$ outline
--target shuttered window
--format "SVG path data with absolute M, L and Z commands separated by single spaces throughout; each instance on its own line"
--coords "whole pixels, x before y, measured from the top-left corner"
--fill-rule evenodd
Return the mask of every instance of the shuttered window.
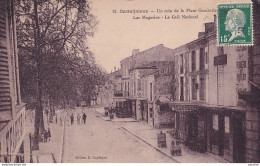
M 8 50 L 8 46 L 10 46 L 10 44 L 8 40 L 7 27 L 8 26 L 7 22 L 7 18 L 8 14 L 7 13 L 7 9 L 6 0 L 1 0 L 0 3 L 0 123 L 3 123 L 8 121 L 12 119 L 12 106 L 11 102 L 10 85 L 9 61 L 10 59 L 11 61 L 11 56 Z

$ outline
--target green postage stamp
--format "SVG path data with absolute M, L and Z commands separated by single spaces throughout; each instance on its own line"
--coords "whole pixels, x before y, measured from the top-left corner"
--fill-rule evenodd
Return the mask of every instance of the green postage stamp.
M 228 4 L 218 4 L 217 9 L 217 16 L 218 20 L 217 35 L 218 44 L 219 46 L 230 45 L 253 45 L 253 35 L 252 14 L 252 4 L 250 3 L 232 3 Z

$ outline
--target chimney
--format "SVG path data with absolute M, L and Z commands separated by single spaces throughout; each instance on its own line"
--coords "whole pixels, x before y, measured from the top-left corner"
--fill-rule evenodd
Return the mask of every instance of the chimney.
M 114 71 L 116 71 L 116 67 L 114 65 Z
M 139 53 L 139 49 L 133 49 L 132 51 L 132 55 L 137 55 L 135 54 Z
M 217 28 L 216 26 L 217 26 L 216 14 L 215 16 L 214 14 L 214 30 L 218 29 Z

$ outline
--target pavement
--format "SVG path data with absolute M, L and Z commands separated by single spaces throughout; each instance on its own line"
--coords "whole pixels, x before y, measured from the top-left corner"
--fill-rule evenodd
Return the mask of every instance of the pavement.
M 131 118 L 115 118 L 111 120 L 109 117 L 105 117 L 104 108 L 93 108 L 88 114 L 86 127 L 83 125 L 76 125 L 71 126 L 69 117 L 65 118 L 65 115 L 61 110 L 58 114 L 57 122 L 49 123 L 46 122 L 46 116 L 44 119 L 51 132 L 51 139 L 47 142 L 40 142 L 39 146 L 40 146 L 39 150 L 32 151 L 33 163 L 51 163 L 74 162 L 97 162 L 96 160 L 75 160 L 75 156 L 71 156 L 71 154 L 76 154 L 79 156 L 85 155 L 87 149 L 89 150 L 89 154 L 96 152 L 97 155 L 104 152 L 104 156 L 108 154 L 108 160 L 99 160 L 98 162 L 129 162 L 133 161 L 144 162 L 169 162 L 172 158 L 172 162 L 189 163 L 226 163 L 227 161 L 220 157 L 207 153 L 202 153 L 191 151 L 185 146 L 181 144 L 182 152 L 182 156 L 171 156 L 170 151 L 170 144 L 173 139 L 169 133 L 167 133 L 167 129 L 162 130 L 153 128 L 144 123 L 135 120 Z M 157 134 L 162 131 L 166 134 L 167 148 L 157 148 Z M 34 127 L 34 116 L 29 116 L 26 120 L 26 133 L 33 133 Z M 131 135 L 129 138 L 120 133 L 118 129 L 125 131 L 126 134 Z M 86 144 L 82 145 L 75 142 L 84 142 L 86 138 L 93 138 L 94 139 L 88 139 Z M 137 153 L 141 151 L 143 156 L 138 158 L 133 154 Z M 95 117 L 103 120 L 105 123 L 96 122 Z M 134 137 L 145 145 L 139 144 L 131 137 Z M 125 140 L 123 143 L 113 141 L 116 139 Z M 147 154 L 152 154 L 159 157 L 148 157 Z M 129 154 L 124 157 L 118 157 L 127 152 Z M 132 141 L 131 145 L 128 143 L 127 138 Z M 92 144 L 98 140 L 99 144 Z M 93 111 L 96 115 L 89 113 Z M 154 150 L 163 155 L 157 154 Z M 127 149 L 130 151 L 128 152 L 123 149 Z M 77 137 L 81 135 L 83 136 L 81 138 Z M 103 134 L 107 132 L 107 136 Z M 112 146 L 106 147 L 111 144 Z
M 32 151 L 33 164 L 34 163 L 61 163 L 62 161 L 62 149 L 63 145 L 64 125 L 64 115 L 62 111 L 59 111 L 57 115 L 58 116 L 57 120 L 57 124 L 55 120 L 51 123 L 47 122 L 47 118 L 45 114 L 44 113 L 44 117 L 45 129 L 46 129 L 50 128 L 51 136 L 50 140 L 46 142 L 40 142 L 39 145 L 39 150 L 36 150 Z M 29 136 L 29 133 L 34 133 L 34 116 L 32 112 L 28 114 L 28 118 L 26 118 L 26 132 Z
M 119 126 L 118 127 L 117 122 L 106 121 L 101 118 L 101 115 L 96 112 L 94 108 L 84 108 L 84 111 L 87 115 L 86 124 L 80 124 L 76 123 L 72 125 L 68 122 L 65 129 L 64 153 L 63 162 L 66 163 L 174 163 L 175 161 L 167 156 L 159 152 L 142 141 L 141 142 L 138 138 L 124 130 Z
M 156 129 L 142 122 L 138 122 L 132 118 L 114 118 L 118 120 L 111 120 L 114 122 L 118 125 L 124 130 L 133 135 L 144 142 L 150 146 L 154 148 L 163 154 L 171 158 L 175 161 L 181 163 L 227 163 L 229 162 L 220 157 L 209 153 L 201 153 L 193 151 L 192 151 L 187 147 L 185 145 L 181 145 L 182 152 L 182 156 L 171 156 L 170 149 L 171 142 L 175 139 L 167 132 L 170 129 Z M 157 144 L 157 134 L 161 132 L 166 133 L 166 139 L 167 147 L 165 148 L 159 148 Z M 104 120 L 108 120 L 108 117 L 105 117 L 104 109 L 102 107 L 100 108 L 95 108 L 95 111 L 101 116 L 100 118 Z

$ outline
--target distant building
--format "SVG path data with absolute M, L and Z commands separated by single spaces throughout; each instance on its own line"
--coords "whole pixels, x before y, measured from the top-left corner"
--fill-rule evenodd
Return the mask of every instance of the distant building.
M 174 62 L 172 61 L 168 61 L 167 63 L 163 63 L 165 64 L 160 68 L 154 72 L 145 77 L 144 76 L 145 81 L 147 80 L 146 88 L 148 92 L 146 97 L 147 97 L 148 108 L 147 112 L 149 112 L 148 119 L 148 124 L 157 128 L 162 128 L 166 127 L 169 128 L 173 128 L 175 124 L 175 115 L 173 111 L 171 110 L 170 103 L 174 97 L 174 73 Z
M 146 100 L 146 96 L 144 99 L 144 94 L 141 93 L 141 87 L 140 83 L 142 77 L 150 72 L 154 71 L 158 69 L 156 65 L 160 62 L 171 61 L 173 57 L 172 51 L 171 49 L 166 47 L 161 44 L 158 45 L 148 49 L 141 52 L 137 49 L 132 50 L 132 55 L 122 60 L 121 61 L 122 81 L 122 85 L 123 95 L 126 101 L 123 105 L 121 110 L 125 113 L 122 114 L 126 114 L 128 115 L 123 117 L 129 117 L 131 116 L 135 118 L 141 120 L 139 119 L 144 120 L 147 116 L 145 115 L 139 114 L 138 110 L 140 109 L 137 102 L 139 102 L 143 97 L 142 104 Z M 147 107 L 143 108 L 146 110 Z M 139 98 L 138 100 L 136 99 Z
M 14 10 L 14 0 L 1 0 L 0 3 L 0 69 L 0 162 L 2 163 L 25 162 L 29 162 L 25 155 L 28 151 L 26 144 L 25 121 L 25 105 L 21 101 L 20 91 L 19 76 L 19 70 L 17 52 L 18 52 L 17 47 L 16 30 Z
M 128 98 L 127 99 L 127 103 L 129 106 L 130 110 L 132 113 L 132 117 L 139 121 L 143 121 L 147 123 L 151 121 L 151 117 L 150 117 L 153 111 L 154 107 L 149 105 L 153 105 L 157 96 L 155 95 L 159 95 L 159 91 L 155 91 L 155 87 L 158 88 L 158 80 L 153 78 L 152 76 L 152 80 L 149 76 L 159 70 L 163 70 L 167 66 L 173 65 L 174 64 L 170 61 L 153 61 L 151 62 L 146 62 L 148 63 L 142 62 L 144 63 L 139 65 L 141 66 L 137 66 L 131 70 L 130 71 L 130 94 Z M 163 88 L 167 89 L 168 85 Z M 149 112 L 150 109 L 150 114 Z
M 116 102 L 118 102 L 122 100 L 125 101 L 125 99 L 121 97 L 123 97 L 122 85 L 121 80 L 122 79 L 121 70 L 118 69 L 113 72 L 109 73 L 106 77 L 107 77 L 105 84 L 99 88 L 97 98 L 97 105 L 107 107 L 114 107 L 116 106 Z

